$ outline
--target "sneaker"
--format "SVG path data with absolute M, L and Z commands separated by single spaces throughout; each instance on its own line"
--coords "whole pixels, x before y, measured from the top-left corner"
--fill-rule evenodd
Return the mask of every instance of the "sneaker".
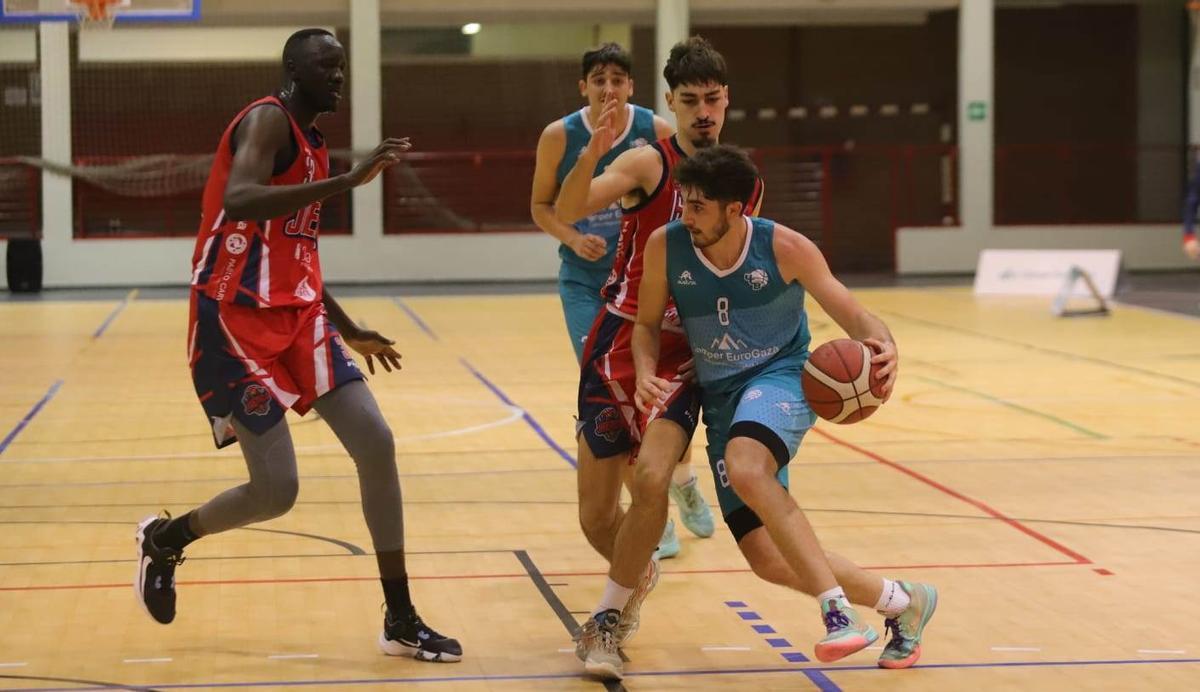
M 170 519 L 170 514 L 164 511 L 163 516 L 150 516 L 138 524 L 135 539 L 137 547 L 137 570 L 134 583 L 135 594 L 143 609 L 156 621 L 162 624 L 172 623 L 176 613 L 175 568 L 184 561 L 183 552 L 157 547 L 153 540 L 154 533 Z
M 618 641 L 622 646 L 636 633 L 640 626 L 640 610 L 647 596 L 657 585 L 660 574 L 660 569 L 657 559 L 652 559 L 647 572 L 639 581 L 625 607 L 621 612 L 618 630 Z
M 609 609 L 588 618 L 575 636 L 577 657 L 582 661 L 587 672 L 602 678 L 619 680 L 623 678 L 623 662 L 619 652 L 618 629 L 622 614 L 615 609 Z
M 678 555 L 681 550 L 681 545 L 676 533 L 673 519 L 668 519 L 664 532 L 653 555 L 653 559 L 658 560 L 673 558 Z
M 816 658 L 822 662 L 830 662 L 838 660 L 863 649 L 878 640 L 878 634 L 867 624 L 861 622 L 855 610 L 847 604 L 840 608 L 838 600 L 829 599 L 821 604 L 827 635 L 815 647 Z
M 698 486 L 697 477 L 693 478 L 682 485 L 677 485 L 672 481 L 669 486 L 669 495 L 676 503 L 679 509 L 682 522 L 687 529 L 697 537 L 706 538 L 712 536 L 714 532 L 714 519 L 710 508 L 700 492 Z
M 898 617 L 885 619 L 885 629 L 892 634 L 877 662 L 880 667 L 892 669 L 901 669 L 911 667 L 920 658 L 921 650 L 920 644 L 923 630 L 936 610 L 938 596 L 936 588 L 930 585 L 918 583 L 911 583 L 900 581 L 899 585 L 910 595 L 910 604 Z
M 415 611 L 395 619 L 390 611 L 385 611 L 384 626 L 379 638 L 379 647 L 386 655 L 412 657 L 419 661 L 440 662 L 459 662 L 462 656 L 462 648 L 458 641 L 440 634 L 425 624 Z

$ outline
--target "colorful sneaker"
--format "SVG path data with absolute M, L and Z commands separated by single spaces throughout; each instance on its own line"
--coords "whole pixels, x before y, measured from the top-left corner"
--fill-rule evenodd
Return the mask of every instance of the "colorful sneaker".
M 665 527 L 664 532 L 653 555 L 653 559 L 657 560 L 673 558 L 678 555 L 681 549 L 681 545 L 676 533 L 673 519 L 669 518 Z
M 638 583 L 621 613 L 618 631 L 618 644 L 623 645 L 636 633 L 640 626 L 640 610 L 647 596 L 657 585 L 660 574 L 660 569 L 657 559 L 652 559 L 647 572 Z
M 135 536 L 137 551 L 137 570 L 134 582 L 135 593 L 141 606 L 154 620 L 162 624 L 171 624 L 176 614 L 175 568 L 185 560 L 182 552 L 158 547 L 153 540 L 154 533 L 170 519 L 170 513 L 163 512 L 164 516 L 152 516 L 146 518 L 138 524 Z
M 424 623 L 420 616 L 413 612 L 395 619 L 390 611 L 385 611 L 384 625 L 378 641 L 381 652 L 391 656 L 404 656 L 427 662 L 459 662 L 462 657 L 462 648 L 458 641 L 440 634 Z
M 693 478 L 682 485 L 676 485 L 673 481 L 669 486 L 669 495 L 676 503 L 679 509 L 682 523 L 692 533 L 698 537 L 705 538 L 712 536 L 714 532 L 714 519 L 710 508 L 698 488 L 697 477 Z
M 622 614 L 615 609 L 610 609 L 588 618 L 575 636 L 576 655 L 582 661 L 587 672 L 605 679 L 623 679 L 623 662 L 620 655 L 617 631 Z
M 878 640 L 878 634 L 867 624 L 861 622 L 855 610 L 843 601 L 844 607 L 840 607 L 837 599 L 829 599 L 821 604 L 827 635 L 815 647 L 815 657 L 822 662 L 830 662 L 838 660 L 863 649 Z
M 899 585 L 910 595 L 910 604 L 898 617 L 885 619 L 885 629 L 893 633 L 878 660 L 878 665 L 883 668 L 896 669 L 908 668 L 915 664 L 920 657 L 921 651 L 920 643 L 924 629 L 936 610 L 938 597 L 936 588 L 930 585 L 900 581 Z

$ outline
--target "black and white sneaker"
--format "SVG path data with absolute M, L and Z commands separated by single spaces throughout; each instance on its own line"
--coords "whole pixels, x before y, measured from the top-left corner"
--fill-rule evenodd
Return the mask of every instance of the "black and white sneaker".
M 176 611 L 175 567 L 184 561 L 182 552 L 157 547 L 153 540 L 154 533 L 169 520 L 169 515 L 165 517 L 154 516 L 148 517 L 138 524 L 136 535 L 137 553 L 137 571 L 134 583 L 135 594 L 142 607 L 153 619 L 162 624 L 167 624 L 173 621 Z
M 379 647 L 386 655 L 411 657 L 421 661 L 438 662 L 459 662 L 462 656 L 462 648 L 458 641 L 440 634 L 425 624 L 415 612 L 394 619 L 390 611 L 385 613 L 383 630 L 379 639 Z

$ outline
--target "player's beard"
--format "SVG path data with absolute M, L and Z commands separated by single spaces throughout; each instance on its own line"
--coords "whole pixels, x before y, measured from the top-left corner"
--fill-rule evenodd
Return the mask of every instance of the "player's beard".
M 730 230 L 731 225 L 726 219 L 722 217 L 718 224 L 713 230 L 712 236 L 703 234 L 698 235 L 694 234 L 692 236 L 693 245 L 697 248 L 702 249 L 713 245 L 720 241 Z

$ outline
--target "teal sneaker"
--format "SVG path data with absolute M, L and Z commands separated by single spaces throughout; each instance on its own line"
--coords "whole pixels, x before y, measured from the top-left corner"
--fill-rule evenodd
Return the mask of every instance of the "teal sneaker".
M 854 609 L 843 600 L 840 606 L 837 599 L 829 599 L 821 604 L 827 635 L 815 647 L 815 657 L 822 662 L 832 662 L 864 649 L 878 639 L 878 635 L 871 626 L 862 622 Z
M 672 558 L 678 555 L 681 550 L 681 545 L 676 533 L 673 519 L 668 519 L 664 532 L 660 540 L 657 548 L 653 555 L 653 560 L 658 560 Z
M 915 664 L 922 654 L 920 645 L 923 631 L 936 610 L 938 597 L 936 588 L 931 585 L 901 581 L 897 583 L 910 595 L 910 604 L 898 617 L 885 619 L 885 627 L 892 635 L 878 660 L 878 665 L 883 668 L 896 669 L 908 668 Z
M 705 538 L 712 536 L 714 532 L 714 519 L 710 508 L 698 489 L 697 477 L 693 478 L 682 485 L 676 485 L 673 481 L 669 486 L 670 497 L 675 501 L 679 509 L 682 523 L 692 533 L 698 537 Z

